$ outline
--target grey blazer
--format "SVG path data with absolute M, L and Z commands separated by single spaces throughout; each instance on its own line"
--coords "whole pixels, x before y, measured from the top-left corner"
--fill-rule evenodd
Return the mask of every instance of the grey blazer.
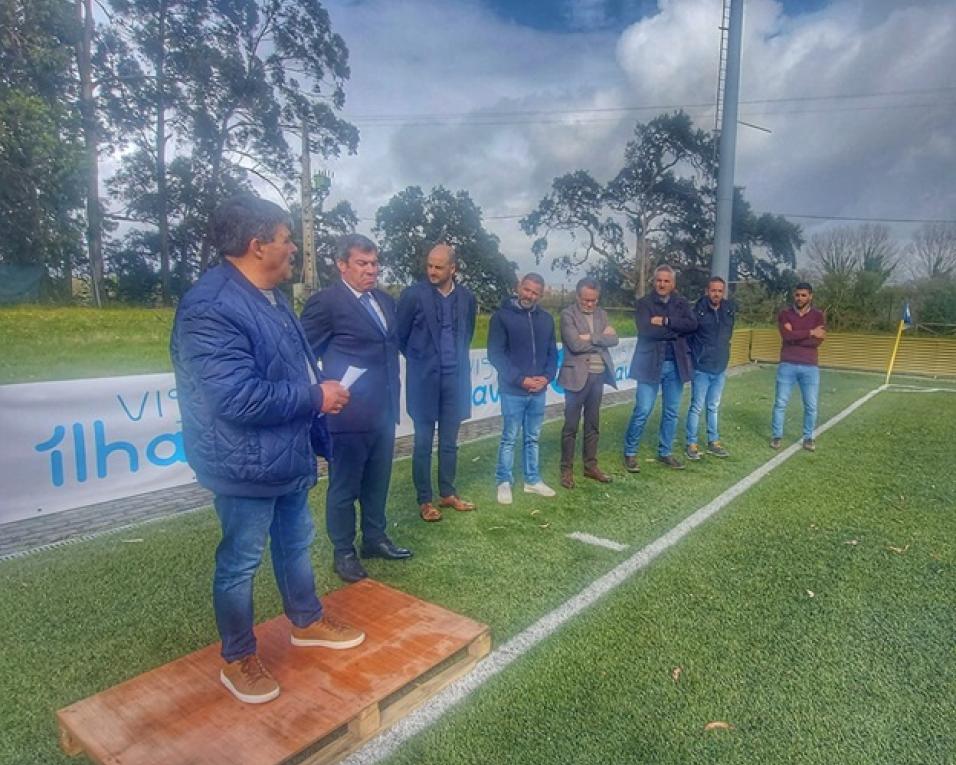
M 563 358 L 557 381 L 566 390 L 573 392 L 580 391 L 586 384 L 589 372 L 588 356 L 597 351 L 605 362 L 605 383 L 616 388 L 614 368 L 608 349 L 620 343 L 617 334 L 603 334 L 608 322 L 607 313 L 598 306 L 593 313 L 594 330 L 592 334 L 585 316 L 576 303 L 563 310 L 560 315 L 560 333 L 563 346 Z M 591 334 L 591 341 L 582 341 L 579 336 Z

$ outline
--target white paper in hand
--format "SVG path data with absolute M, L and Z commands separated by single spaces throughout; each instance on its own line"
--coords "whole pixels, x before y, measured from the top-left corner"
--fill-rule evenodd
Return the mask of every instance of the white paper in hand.
M 348 389 L 368 370 L 349 366 L 343 375 L 340 383 L 344 388 Z

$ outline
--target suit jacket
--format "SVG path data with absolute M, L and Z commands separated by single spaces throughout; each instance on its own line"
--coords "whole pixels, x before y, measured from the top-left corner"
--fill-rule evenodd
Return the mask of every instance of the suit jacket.
M 378 289 L 372 290 L 372 295 L 385 315 L 387 330 L 384 334 L 379 325 L 345 283 L 338 281 L 309 297 L 301 316 L 301 322 L 313 351 L 322 364 L 324 374 L 331 379 L 340 380 L 349 366 L 368 370 L 352 385 L 350 401 L 340 414 L 327 416 L 330 432 L 367 432 L 398 423 L 399 417 L 399 402 L 400 388 L 395 303 L 391 296 Z
M 592 353 L 598 353 L 604 362 L 605 370 L 605 384 L 617 387 L 614 374 L 614 367 L 608 349 L 619 344 L 618 334 L 608 335 L 603 333 L 608 324 L 607 314 L 602 308 L 596 307 L 593 314 L 593 332 L 588 325 L 586 316 L 576 303 L 562 310 L 560 317 L 560 332 L 563 345 L 563 358 L 558 377 L 559 384 L 568 391 L 580 391 L 586 384 L 589 373 L 589 358 Z M 581 341 L 580 335 L 591 334 L 591 341 Z
M 441 329 L 439 320 L 440 304 L 436 289 L 426 280 L 406 288 L 399 299 L 397 310 L 397 332 L 399 347 L 406 360 L 406 405 L 409 416 L 414 420 L 437 421 L 439 417 L 439 397 L 441 373 Z M 474 332 L 477 309 L 476 299 L 471 291 L 460 284 L 456 284 L 455 346 L 457 356 L 458 406 L 458 418 L 461 422 L 471 416 L 472 393 L 469 349 Z

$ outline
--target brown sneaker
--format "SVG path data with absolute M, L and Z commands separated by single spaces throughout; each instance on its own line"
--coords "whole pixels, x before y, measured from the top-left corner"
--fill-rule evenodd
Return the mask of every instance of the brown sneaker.
M 780 450 L 782 447 L 782 438 L 772 438 L 770 441 L 770 447 L 775 450 Z
M 612 482 L 612 478 L 596 466 L 592 468 L 587 468 L 583 471 L 583 475 L 587 478 L 594 480 L 600 483 L 608 483 Z
M 456 496 L 449 496 L 447 497 L 442 497 L 439 503 L 440 507 L 450 507 L 457 511 L 464 512 L 476 510 L 476 504 L 471 502 L 466 501 Z
M 442 512 L 431 503 L 427 502 L 420 505 L 420 516 L 423 521 L 430 522 L 437 522 L 442 520 Z
M 808 450 L 806 451 L 814 452 L 816 449 L 815 441 L 812 439 L 804 439 L 803 444 L 803 449 Z
M 625 468 L 628 472 L 635 473 L 640 473 L 640 467 L 636 456 L 629 455 L 625 455 L 623 459 L 624 464 Z
M 570 469 L 562 469 L 560 476 L 560 483 L 563 488 L 570 490 L 575 488 L 575 483 L 572 470 Z
M 683 470 L 685 466 L 670 454 L 665 456 L 658 456 L 657 461 L 670 468 L 676 470 Z
M 281 688 L 254 653 L 232 662 L 228 662 L 221 670 L 220 679 L 224 686 L 240 701 L 251 704 L 261 704 L 275 699 L 280 693 Z
M 291 633 L 291 641 L 293 645 L 303 647 L 321 647 L 333 649 L 348 649 L 360 645 L 365 639 L 365 633 L 355 628 L 346 625 L 324 614 L 323 617 L 304 628 L 299 628 L 293 625 Z

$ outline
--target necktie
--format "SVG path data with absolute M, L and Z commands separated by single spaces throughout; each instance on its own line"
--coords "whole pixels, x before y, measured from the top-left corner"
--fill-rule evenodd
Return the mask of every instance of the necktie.
M 387 330 L 385 325 L 372 303 L 371 297 L 368 292 L 363 292 L 360 298 L 360 301 L 371 316 L 383 334 L 387 334 Z

